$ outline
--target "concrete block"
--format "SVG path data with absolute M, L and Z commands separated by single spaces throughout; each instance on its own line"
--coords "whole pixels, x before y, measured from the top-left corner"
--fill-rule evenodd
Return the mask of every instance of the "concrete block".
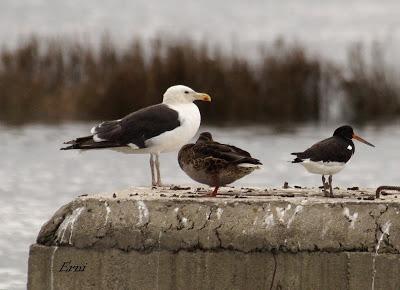
M 374 195 L 373 191 L 363 190 L 356 192 L 340 191 L 341 198 L 324 198 L 316 189 L 292 189 L 278 190 L 252 189 L 234 190 L 229 188 L 221 191 L 222 195 L 217 198 L 200 197 L 195 190 L 133 188 L 122 192 L 101 194 L 79 197 L 61 208 L 42 228 L 35 244 L 30 248 L 28 289 L 271 289 L 303 289 L 400 289 L 399 277 L 400 265 L 399 257 L 400 237 L 399 204 L 394 197 L 386 196 L 377 200 L 365 197 Z

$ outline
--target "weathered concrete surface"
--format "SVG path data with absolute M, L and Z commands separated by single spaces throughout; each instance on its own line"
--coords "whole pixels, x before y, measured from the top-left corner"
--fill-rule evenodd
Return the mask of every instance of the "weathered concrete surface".
M 84 196 L 76 199 L 59 210 L 48 223 L 44 225 L 38 237 L 37 244 L 32 246 L 29 263 L 29 278 L 28 285 L 30 289 L 78 289 L 135 289 L 268 289 L 273 279 L 274 289 L 378 289 L 399 289 L 400 205 L 396 196 L 384 196 L 376 201 L 371 199 L 375 195 L 373 190 L 349 191 L 335 191 L 341 198 L 329 199 L 321 196 L 318 190 L 302 189 L 269 190 L 255 189 L 225 189 L 222 196 L 215 198 L 200 197 L 194 189 L 154 190 L 143 188 L 134 188 L 123 192 Z M 70 261 L 68 265 L 85 266 L 84 271 L 78 272 L 61 271 L 63 263 Z M 275 268 L 277 273 L 272 280 Z
M 36 269 L 30 270 L 29 277 L 29 283 L 30 289 L 143 289 L 269 289 L 273 281 L 273 289 L 371 289 L 372 281 L 372 258 L 370 254 L 350 252 L 334 253 L 316 252 L 286 253 L 280 252 L 276 254 L 276 265 L 272 253 L 266 252 L 256 252 L 246 253 L 235 251 L 184 251 L 172 252 L 163 250 L 147 252 L 133 251 L 125 252 L 114 249 L 106 250 L 98 250 L 94 249 L 86 250 L 69 247 L 62 247 L 58 248 L 35 245 L 31 247 L 30 266 L 35 265 Z M 376 261 L 375 289 L 400 289 L 400 274 L 398 258 L 391 254 L 379 254 Z M 75 265 L 86 265 L 84 272 L 60 272 L 63 263 L 70 261 Z M 276 275 L 273 280 L 273 274 L 276 266 Z

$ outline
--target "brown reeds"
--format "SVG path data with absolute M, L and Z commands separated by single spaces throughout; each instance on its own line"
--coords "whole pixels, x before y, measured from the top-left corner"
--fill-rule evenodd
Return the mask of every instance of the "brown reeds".
M 367 71 L 361 51 L 353 52 L 350 77 L 344 77 L 341 69 L 324 70 L 323 67 L 334 66 L 319 58 L 308 55 L 304 49 L 295 45 L 286 45 L 281 41 L 260 53 L 257 63 L 243 57 L 224 55 L 218 50 L 186 41 L 171 43 L 159 39 L 151 43 L 136 40 L 126 49 L 118 49 L 105 37 L 98 47 L 78 42 L 57 40 L 48 41 L 32 38 L 13 49 L 2 49 L 0 55 L 0 120 L 11 122 L 81 120 L 118 118 L 141 107 L 160 102 L 164 91 L 170 86 L 176 84 L 185 84 L 197 90 L 206 92 L 213 96 L 213 105 L 201 107 L 208 123 L 271 123 L 316 121 L 321 119 L 321 102 L 327 84 L 336 83 L 345 94 L 353 120 L 361 121 L 399 114 L 399 91 L 389 79 L 383 66 L 372 65 L 372 70 Z M 322 90 L 321 83 L 325 86 Z
M 378 44 L 374 44 L 371 50 L 371 57 L 365 57 L 366 50 L 360 45 L 356 45 L 352 47 L 349 53 L 349 76 L 341 78 L 346 97 L 346 103 L 351 109 L 350 119 L 355 122 L 365 122 L 371 120 L 379 120 L 386 121 L 391 119 L 400 117 L 400 86 L 396 78 L 396 71 L 386 63 L 384 51 Z

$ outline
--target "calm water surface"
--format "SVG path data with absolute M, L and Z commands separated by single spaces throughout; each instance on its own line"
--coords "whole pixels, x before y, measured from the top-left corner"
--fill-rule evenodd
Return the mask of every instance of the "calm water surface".
M 24 289 L 26 284 L 27 261 L 29 245 L 33 243 L 41 226 L 58 208 L 80 194 L 123 189 L 130 186 L 149 185 L 150 173 L 147 155 L 125 155 L 110 151 L 101 151 L 82 153 L 58 150 L 62 142 L 79 135 L 85 135 L 92 124 L 69 124 L 58 126 L 47 126 L 37 125 L 21 127 L 12 127 L 0 126 L 0 151 L 1 155 L 0 178 L 0 289 Z M 265 168 L 241 180 L 235 185 L 269 186 L 281 186 L 285 180 L 292 184 L 312 186 L 320 184 L 320 177 L 306 173 L 303 167 L 289 163 L 290 157 L 288 153 L 304 149 L 315 141 L 331 135 L 334 128 L 307 126 L 290 131 L 278 131 L 267 128 L 256 127 L 240 128 L 202 128 L 212 132 L 218 141 L 226 142 L 243 147 L 262 160 Z M 399 150 L 400 136 L 400 125 L 380 128 L 367 127 L 357 132 L 378 147 L 372 148 L 356 142 L 356 153 L 346 168 L 334 178 L 335 185 L 342 187 L 356 186 L 373 187 L 383 184 L 399 184 L 399 168 L 400 154 Z M 178 184 L 194 184 L 179 168 L 175 154 L 162 154 L 161 165 L 164 182 Z

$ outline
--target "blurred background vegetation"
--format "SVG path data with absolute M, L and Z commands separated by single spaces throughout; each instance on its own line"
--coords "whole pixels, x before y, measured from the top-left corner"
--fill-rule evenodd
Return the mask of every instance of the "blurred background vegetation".
M 119 118 L 139 108 L 160 102 L 164 91 L 170 86 L 176 84 L 185 84 L 196 90 L 209 93 L 213 98 L 212 107 L 201 105 L 208 124 L 282 123 L 320 121 L 326 120 L 332 106 L 336 106 L 345 120 L 357 123 L 372 121 L 388 120 L 400 116 L 400 89 L 396 72 L 385 62 L 384 51 L 377 44 L 368 52 L 360 45 L 354 45 L 349 50 L 347 64 L 338 64 L 308 52 L 299 44 L 288 44 L 279 39 L 269 46 L 260 48 L 258 56 L 235 56 L 222 53 L 218 47 L 211 48 L 204 43 L 199 45 L 187 40 L 169 42 L 159 38 L 148 44 L 137 38 L 126 48 L 119 48 L 106 36 L 97 47 L 81 41 L 53 39 L 43 39 L 33 36 L 11 49 L 3 47 L 0 52 L 0 121 L 16 124 L 31 122 L 58 122 L 70 120 L 98 120 Z

